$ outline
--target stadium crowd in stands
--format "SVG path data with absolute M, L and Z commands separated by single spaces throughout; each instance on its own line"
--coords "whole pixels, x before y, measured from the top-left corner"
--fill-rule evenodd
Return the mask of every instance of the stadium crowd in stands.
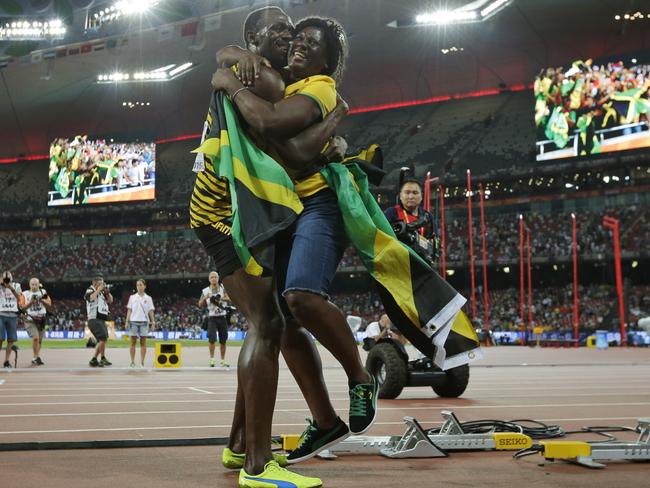
M 566 71 L 562 68 L 548 68 L 539 74 L 534 85 L 536 104 L 535 122 L 538 128 L 538 140 L 552 140 L 557 148 L 564 148 L 569 142 L 574 129 L 580 133 L 578 140 L 578 154 L 583 155 L 598 153 L 600 149 L 600 142 L 595 130 L 648 121 L 648 114 L 650 107 L 648 97 L 650 65 L 634 65 L 626 68 L 622 62 L 603 65 L 593 65 L 591 60 L 574 62 L 571 68 Z M 627 128 L 630 134 L 633 128 Z

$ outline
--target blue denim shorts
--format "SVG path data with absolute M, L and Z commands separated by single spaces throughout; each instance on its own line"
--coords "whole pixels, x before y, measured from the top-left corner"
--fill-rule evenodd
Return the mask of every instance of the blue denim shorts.
M 294 224 L 279 236 L 276 246 L 276 257 L 274 273 L 278 290 L 283 296 L 290 291 L 304 291 L 318 294 L 329 299 L 329 291 L 339 263 L 347 245 L 347 241 L 342 218 L 335 193 L 328 188 L 302 200 L 304 209 Z
M 17 317 L 0 316 L 0 340 L 4 341 L 5 339 L 9 342 L 17 342 Z

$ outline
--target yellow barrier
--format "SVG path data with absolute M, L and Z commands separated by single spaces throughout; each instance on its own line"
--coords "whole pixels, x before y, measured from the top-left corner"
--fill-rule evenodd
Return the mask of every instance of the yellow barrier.
M 160 342 L 155 344 L 155 353 L 154 364 L 156 368 L 181 368 L 181 355 L 182 345 L 179 343 L 168 343 Z

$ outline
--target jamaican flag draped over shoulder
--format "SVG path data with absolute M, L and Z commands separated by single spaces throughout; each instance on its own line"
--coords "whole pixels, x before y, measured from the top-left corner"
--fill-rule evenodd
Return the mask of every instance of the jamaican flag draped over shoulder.
M 320 171 L 330 187 L 336 194 L 347 234 L 367 270 L 375 280 L 386 312 L 394 324 L 407 339 L 424 354 L 433 359 L 435 364 L 444 370 L 459 366 L 481 356 L 479 342 L 472 323 L 460 309 L 467 300 L 459 294 L 410 248 L 398 240 L 379 206 L 368 189 L 368 180 L 366 175 L 353 160 L 344 165 L 339 163 L 330 163 Z
M 376 281 L 386 312 L 397 327 L 420 351 L 433 359 L 436 365 L 446 370 L 464 364 L 480 356 L 479 343 L 472 324 L 460 310 L 466 300 L 443 280 L 415 253 L 397 239 L 381 210 L 369 191 L 367 177 L 353 159 L 345 163 L 330 163 L 320 171 L 331 189 L 336 192 L 347 235 L 368 271 Z M 203 143 L 195 152 L 205 153 L 214 164 L 215 174 L 228 178 L 232 204 L 232 239 L 238 254 L 248 273 L 258 275 L 266 268 L 271 269 L 273 261 L 268 258 L 275 234 L 292 223 L 302 210 L 302 205 L 286 172 L 276 161 L 255 146 L 245 134 L 228 98 L 217 92 L 211 102 L 212 126 Z
M 232 219 L 231 234 L 240 260 L 248 273 L 258 276 L 272 269 L 274 253 L 273 237 L 280 231 L 290 226 L 304 207 L 295 192 L 293 182 L 277 162 L 253 144 L 242 128 L 230 101 L 222 92 L 214 92 L 208 112 L 212 124 L 201 145 L 192 152 L 205 154 L 214 166 L 215 174 L 228 179 L 233 214 Z

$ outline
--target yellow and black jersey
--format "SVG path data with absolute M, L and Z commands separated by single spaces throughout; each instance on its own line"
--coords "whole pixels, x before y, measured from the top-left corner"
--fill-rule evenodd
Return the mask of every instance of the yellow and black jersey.
M 196 228 L 207 225 L 211 225 L 215 227 L 223 225 L 221 221 L 230 219 L 232 214 L 231 201 L 227 179 L 217 176 L 214 171 L 214 166 L 211 158 L 206 155 L 202 155 L 204 162 L 203 169 L 197 173 L 189 208 L 190 214 L 190 224 L 191 228 Z M 212 122 L 211 114 L 208 114 L 205 125 L 204 135 L 209 133 Z

